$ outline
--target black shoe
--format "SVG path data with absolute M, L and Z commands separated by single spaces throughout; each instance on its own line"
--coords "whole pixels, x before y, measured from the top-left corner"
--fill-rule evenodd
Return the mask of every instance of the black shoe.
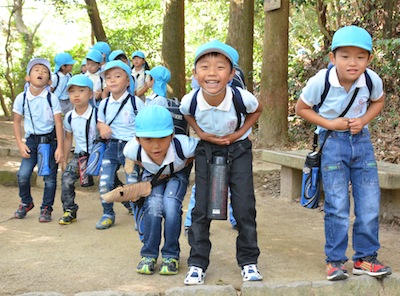
M 67 225 L 71 224 L 71 223 L 76 221 L 77 216 L 77 212 L 72 210 L 68 210 L 68 208 L 64 213 L 62 217 L 60 218 L 59 223 L 61 225 Z

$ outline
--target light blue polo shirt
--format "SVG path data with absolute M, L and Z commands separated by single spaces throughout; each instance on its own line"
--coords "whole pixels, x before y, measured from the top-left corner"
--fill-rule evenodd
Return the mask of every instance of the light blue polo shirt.
M 130 141 L 135 135 L 135 120 L 136 116 L 134 112 L 133 106 L 130 97 L 111 125 L 112 134 L 111 139 L 114 139 L 126 141 Z M 115 100 L 111 93 L 109 98 L 103 99 L 100 103 L 98 111 L 98 121 L 104 123 L 109 124 L 113 119 L 117 113 L 121 105 L 125 98 L 130 94 L 126 91 L 118 100 Z M 134 99 L 136 103 L 137 112 L 138 111 L 145 107 L 144 103 L 139 97 L 135 96 Z M 108 102 L 106 110 L 106 114 L 104 114 L 104 108 L 108 99 Z
M 92 151 L 93 143 L 96 138 L 97 133 L 96 126 L 97 123 L 96 118 L 96 110 L 89 104 L 87 109 L 82 115 L 78 115 L 75 110 L 75 108 L 67 113 L 64 118 L 64 123 L 63 121 L 65 131 L 72 133 L 75 141 L 75 153 L 79 153 L 83 151 L 90 153 Z M 91 118 L 89 126 L 88 139 L 88 143 L 89 151 L 87 151 L 86 134 L 86 125 L 91 115 Z
M 141 162 L 143 167 L 151 174 L 156 174 L 163 166 L 167 165 L 162 174 L 171 174 L 169 164 L 173 162 L 174 172 L 177 172 L 181 170 L 185 167 L 187 159 L 194 157 L 196 147 L 199 141 L 199 139 L 191 137 L 184 135 L 175 135 L 175 137 L 180 143 L 182 147 L 182 152 L 185 157 L 186 158 L 182 160 L 177 154 L 174 142 L 172 140 L 166 155 L 163 162 L 160 166 L 152 161 L 148 155 L 142 147 L 141 152 Z M 132 140 L 127 143 L 124 149 L 124 153 L 125 157 L 134 161 L 137 161 L 137 157 L 138 151 L 140 145 L 134 137 Z
M 145 103 L 146 106 L 155 105 L 159 105 L 167 108 L 168 106 L 168 102 L 166 97 L 160 96 L 153 92 L 150 96 L 146 98 Z
M 61 113 L 61 109 L 60 104 L 58 99 L 55 95 L 51 93 L 51 100 L 52 106 L 51 108 L 47 98 L 49 92 L 46 88 L 37 96 L 33 95 L 28 88 L 26 92 L 25 104 L 23 104 L 24 98 L 24 92 L 20 93 L 16 98 L 13 105 L 13 112 L 20 115 L 24 117 L 24 122 L 25 138 L 27 138 L 31 135 L 35 134 L 38 135 L 42 135 L 50 133 L 55 127 L 54 115 Z
M 201 90 L 198 92 L 197 99 L 197 105 L 195 113 L 195 118 L 198 125 L 203 131 L 221 137 L 234 133 L 236 129 L 238 120 L 237 115 L 233 101 L 233 96 L 232 89 L 227 85 L 224 99 L 219 106 L 211 106 L 205 100 Z M 246 109 L 247 113 L 253 113 L 257 110 L 259 103 L 256 97 L 246 90 L 238 88 L 242 96 L 243 102 Z M 182 98 L 180 110 L 183 115 L 190 115 L 190 107 L 193 95 L 197 90 L 193 90 Z M 237 141 L 245 139 L 248 137 L 252 130 L 251 128 L 246 131 L 242 137 L 237 140 Z M 243 126 L 246 117 L 241 113 L 241 126 Z
M 333 67 L 329 74 L 329 81 L 331 85 L 326 97 L 322 105 L 319 109 L 319 115 L 325 118 L 330 119 L 338 118 L 340 114 L 344 111 L 350 102 L 356 88 L 358 87 L 359 91 L 356 98 L 348 112 L 344 117 L 351 118 L 358 118 L 363 116 L 366 112 L 368 104 L 368 100 L 375 101 L 380 99 L 384 93 L 382 80 L 374 71 L 367 69 L 373 85 L 371 95 L 366 83 L 366 79 L 364 73 L 355 81 L 348 92 L 341 86 L 336 71 L 336 67 Z M 305 87 L 304 87 L 300 96 L 304 103 L 310 107 L 317 105 L 321 102 L 321 96 L 323 92 L 325 84 L 325 79 L 327 68 L 319 71 L 316 75 L 310 78 Z M 320 131 L 325 130 L 323 127 L 318 126 L 316 131 L 317 135 Z
M 69 100 L 69 96 L 67 90 L 67 84 L 71 76 L 69 73 L 66 75 L 59 71 L 57 74 L 52 74 L 51 81 L 52 79 L 52 83 L 51 87 L 53 88 L 57 87 L 53 93 L 61 100 Z

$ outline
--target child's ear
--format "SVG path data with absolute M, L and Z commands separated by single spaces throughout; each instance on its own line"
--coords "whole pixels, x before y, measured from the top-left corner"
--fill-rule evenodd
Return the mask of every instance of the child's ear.
M 51 86 L 52 82 L 50 77 L 47 83 L 47 85 Z
M 140 138 L 139 137 L 135 137 L 137 142 L 140 144 Z
M 230 74 L 230 79 L 228 80 L 232 80 L 235 75 L 236 71 L 236 69 L 232 67 L 232 70 Z
M 335 56 L 333 52 L 329 52 L 329 57 L 330 61 L 334 66 L 335 64 Z
M 28 74 L 26 77 L 25 75 L 25 80 L 26 82 L 30 82 L 30 77 Z

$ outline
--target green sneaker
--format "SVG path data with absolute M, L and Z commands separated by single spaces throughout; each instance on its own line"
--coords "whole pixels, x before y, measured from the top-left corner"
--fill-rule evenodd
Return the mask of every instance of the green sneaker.
M 155 258 L 147 257 L 142 257 L 136 268 L 136 271 L 141 274 L 147 274 L 149 275 L 154 273 L 155 268 L 156 264 L 156 260 Z
M 115 221 L 115 217 L 113 216 L 107 215 L 103 215 L 99 221 L 98 221 L 96 225 L 96 229 L 100 229 L 101 230 L 110 228 L 114 223 Z
M 179 270 L 179 263 L 177 259 L 171 258 L 163 258 L 162 261 L 162 263 L 160 267 L 160 272 L 159 270 L 160 275 L 174 275 L 178 274 Z

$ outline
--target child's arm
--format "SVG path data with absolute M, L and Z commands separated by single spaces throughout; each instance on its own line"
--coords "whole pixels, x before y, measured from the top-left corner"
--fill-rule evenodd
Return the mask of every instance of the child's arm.
M 349 125 L 351 134 L 356 134 L 360 132 L 362 128 L 366 125 L 371 121 L 380 113 L 384 106 L 384 100 L 385 98 L 383 94 L 382 97 L 378 100 L 374 101 L 370 101 L 370 104 L 366 112 L 363 117 L 357 118 L 350 118 L 349 121 Z
M 16 139 L 17 145 L 20 152 L 21 157 L 26 158 L 30 158 L 30 152 L 31 152 L 27 145 L 23 142 L 21 134 L 21 127 L 22 117 L 20 114 L 14 113 L 13 127 L 15 139 Z
M 59 113 L 54 115 L 55 126 L 56 132 L 57 142 L 57 146 L 54 157 L 55 157 L 56 163 L 61 163 L 64 159 L 64 150 L 63 152 L 64 147 L 63 142 L 64 144 L 64 133 L 63 126 L 62 117 L 61 113 Z
M 194 117 L 190 115 L 184 115 L 184 117 L 189 124 L 194 130 L 197 135 L 198 135 L 200 139 L 213 143 L 217 145 L 228 145 L 230 144 L 229 140 L 225 137 L 219 137 L 215 135 L 208 133 L 204 132 L 198 125 Z
M 328 130 L 345 130 L 349 129 L 349 118 L 340 117 L 335 119 L 330 120 L 323 117 L 317 114 L 311 107 L 304 103 L 300 97 L 296 105 L 296 114 L 309 122 L 323 127 Z
M 64 159 L 62 163 L 62 170 L 63 172 L 66 168 L 68 161 L 68 155 L 69 155 L 72 144 L 72 138 L 73 134 L 69 132 L 65 131 L 64 145 L 63 150 L 64 148 Z
M 111 130 L 110 126 L 105 123 L 101 122 L 98 121 L 97 126 L 97 127 L 99 131 L 100 137 L 103 139 L 110 139 L 112 134 L 112 130 Z
M 135 95 L 139 97 L 145 94 L 149 88 L 149 87 L 146 82 L 143 87 L 140 88 L 135 91 Z

